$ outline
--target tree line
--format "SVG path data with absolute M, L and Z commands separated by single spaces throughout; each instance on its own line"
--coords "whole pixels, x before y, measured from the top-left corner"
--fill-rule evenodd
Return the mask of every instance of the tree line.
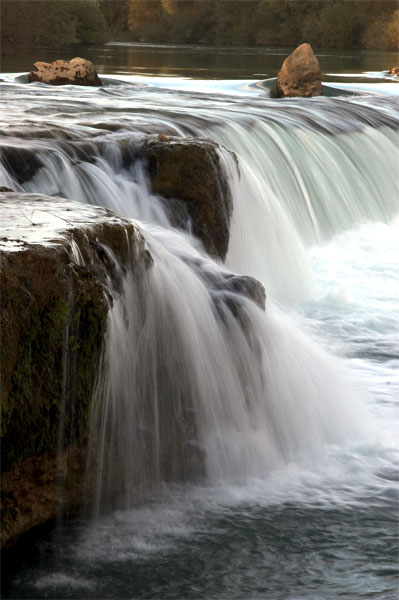
M 1 45 L 32 45 L 55 48 L 75 44 L 96 44 L 106 41 L 133 41 L 184 44 L 195 44 L 275 47 L 280 46 L 294 46 L 306 41 L 316 48 L 364 48 L 384 50 L 398 50 L 398 5 L 396 0 L 33 0 L 1 0 Z

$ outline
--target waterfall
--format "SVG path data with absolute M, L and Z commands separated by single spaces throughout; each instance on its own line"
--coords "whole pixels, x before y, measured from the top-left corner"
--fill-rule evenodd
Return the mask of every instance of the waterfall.
M 195 98 L 196 117 L 190 114 L 190 97 L 176 98 L 177 107 L 168 110 L 153 91 L 145 111 L 133 95 L 114 109 L 106 102 L 120 101 L 104 93 L 101 102 L 111 110 L 99 116 L 97 108 L 74 121 L 73 108 L 66 108 L 59 125 L 50 111 L 45 128 L 39 116 L 34 116 L 28 141 L 15 126 L 2 138 L 2 182 L 16 189 L 105 206 L 136 221 L 145 236 L 154 262 L 150 270 L 122 272 L 114 256 L 109 257 L 120 274 L 118 287 L 108 281 L 111 296 L 102 371 L 93 405 L 88 472 L 96 491 L 96 513 L 110 504 L 129 506 L 139 486 L 170 479 L 204 477 L 220 480 L 267 476 L 273 469 L 321 451 L 326 444 L 338 444 L 364 430 L 361 416 L 364 412 L 335 362 L 278 307 L 311 293 L 312 277 L 306 248 L 364 220 L 389 221 L 397 210 L 394 100 L 370 107 L 365 100 L 316 99 L 309 103 L 268 101 L 267 108 L 261 100 L 234 101 L 226 113 L 225 102 L 215 97 Z M 212 261 L 187 227 L 185 232 L 171 227 L 165 200 L 151 191 L 142 150 L 146 132 L 211 138 L 238 154 L 239 175 L 230 156 L 221 148 L 220 157 L 230 183 L 234 205 L 232 233 L 226 267 Z M 258 278 L 265 286 L 268 296 L 266 313 L 250 297 L 228 284 L 234 272 Z M 40 95 L 40 103 L 52 102 Z
M 91 431 L 100 433 L 92 438 L 90 472 L 96 470 L 96 513 L 108 506 L 130 506 L 141 487 L 166 480 L 206 477 L 217 481 L 252 478 L 265 478 L 272 470 L 320 452 L 326 443 L 341 443 L 362 430 L 359 404 L 336 364 L 309 338 L 276 310 L 263 311 L 256 303 L 227 286 L 229 273 L 192 247 L 189 237 L 147 225 L 144 232 L 154 264 L 138 276 L 128 271 L 121 290 L 112 290 L 113 300 L 110 308 L 103 369 L 94 404 Z

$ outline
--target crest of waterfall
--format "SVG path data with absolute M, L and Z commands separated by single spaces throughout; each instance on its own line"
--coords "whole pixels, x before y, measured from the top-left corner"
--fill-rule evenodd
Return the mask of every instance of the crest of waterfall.
M 236 152 L 239 161 L 240 177 L 229 155 L 222 152 L 225 169 L 229 175 L 234 204 L 232 234 L 227 264 L 233 270 L 254 276 L 261 280 L 270 294 L 283 301 L 306 297 L 312 289 L 312 277 L 305 246 L 320 243 L 340 231 L 367 220 L 387 222 L 398 212 L 398 184 L 396 176 L 397 134 L 397 99 L 315 99 L 310 102 L 268 100 L 267 107 L 257 99 L 245 102 L 230 101 L 229 112 L 217 97 L 177 97 L 170 112 L 154 93 L 148 93 L 150 115 L 141 112 L 140 103 L 134 115 L 115 126 L 118 116 L 111 112 L 109 123 L 106 109 L 99 124 L 97 114 L 66 128 L 50 119 L 47 134 L 32 132 L 32 140 L 20 139 L 18 130 L 8 132 L 1 142 L 4 151 L 11 146 L 14 153 L 22 153 L 17 166 L 23 166 L 24 180 L 16 181 L 5 158 L 0 176 L 4 185 L 15 189 L 66 197 L 79 201 L 106 206 L 125 216 L 170 227 L 164 201 L 152 193 L 141 154 L 143 132 L 162 131 L 172 135 L 207 137 Z M 190 111 L 195 102 L 195 117 Z M 107 97 L 101 101 L 107 109 Z M 40 117 L 36 125 L 41 128 Z

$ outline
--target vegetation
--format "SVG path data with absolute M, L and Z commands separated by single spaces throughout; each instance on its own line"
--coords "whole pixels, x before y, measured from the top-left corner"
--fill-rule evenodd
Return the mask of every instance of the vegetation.
M 88 44 L 103 42 L 106 38 L 106 20 L 97 0 L 1 0 L 1 38 L 2 50 L 5 46 L 22 45 L 29 46 L 34 45 L 55 48 L 77 43 Z
M 248 46 L 291 46 L 307 41 L 316 47 L 335 48 L 361 47 L 394 50 L 398 48 L 398 17 L 397 2 L 389 0 L 130 0 L 129 25 L 135 40 L 143 41 Z
M 108 40 L 129 39 L 133 41 L 248 46 L 292 46 L 307 41 L 317 48 L 363 48 L 393 50 L 398 49 L 398 19 L 397 0 L 33 0 L 1 0 L 2 30 L 2 45 L 38 45 L 57 47 L 76 43 L 91 44 Z

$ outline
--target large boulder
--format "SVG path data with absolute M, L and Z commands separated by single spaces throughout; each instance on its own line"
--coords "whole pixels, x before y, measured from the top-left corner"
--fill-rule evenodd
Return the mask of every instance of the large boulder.
M 210 255 L 221 260 L 225 259 L 228 248 L 230 232 L 230 222 L 233 208 L 230 188 L 220 160 L 219 148 L 217 144 L 204 140 L 159 136 L 146 142 L 145 152 L 153 191 L 170 200 L 175 201 L 174 210 L 175 214 L 179 213 L 179 202 L 181 213 L 186 209 L 191 219 L 193 232 L 202 241 L 205 248 Z
M 123 270 L 116 268 L 112 261 L 113 255 L 120 264 L 147 268 L 151 261 L 143 237 L 131 222 L 118 217 L 109 210 L 34 194 L 13 193 L 1 193 L 0 212 L 2 227 L 0 241 L 0 268 L 1 290 L 0 316 L 1 348 L 0 364 L 1 370 L 2 526 L 2 544 L 10 543 L 23 532 L 45 522 L 55 515 L 57 509 L 72 506 L 80 496 L 86 457 L 85 449 L 89 411 L 100 363 L 109 303 L 107 285 L 110 277 L 117 284 Z
M 322 95 L 322 88 L 321 84 L 322 76 L 318 61 L 309 43 L 303 43 L 294 50 L 285 60 L 277 77 L 277 92 L 280 97 L 309 97 Z
M 64 85 L 69 84 L 85 86 L 101 86 L 102 84 L 96 72 L 92 62 L 82 58 L 76 57 L 69 61 L 57 60 L 51 63 L 41 62 L 34 63 L 34 68 L 29 74 L 28 78 L 29 82 L 39 82 L 54 85 Z

